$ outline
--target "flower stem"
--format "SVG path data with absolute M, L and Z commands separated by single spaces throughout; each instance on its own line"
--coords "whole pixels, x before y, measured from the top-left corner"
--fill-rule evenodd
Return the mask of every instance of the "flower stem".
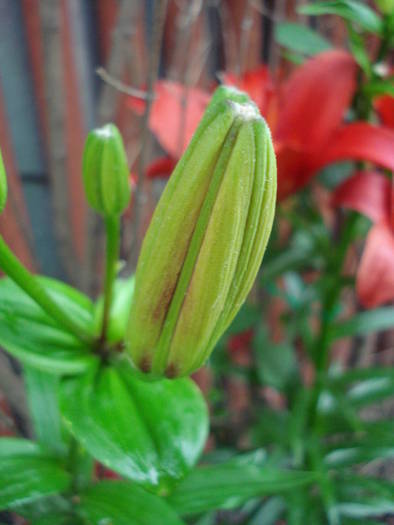
M 329 364 L 330 350 L 330 330 L 336 306 L 342 290 L 341 275 L 348 248 L 353 240 L 358 221 L 357 213 L 352 213 L 348 216 L 344 226 L 341 239 L 337 250 L 335 259 L 332 270 L 333 280 L 333 286 L 328 290 L 323 299 L 322 304 L 321 327 L 314 346 L 313 353 L 315 358 L 316 380 L 312 393 L 310 412 L 310 422 L 312 427 L 316 425 L 317 411 L 320 395 L 324 387 L 323 378 L 327 370 Z
M 101 330 L 100 341 L 105 341 L 107 334 L 112 298 L 112 291 L 117 269 L 116 267 L 118 262 L 120 243 L 120 218 L 117 216 L 110 216 L 105 219 L 107 243 L 106 254 L 106 264 L 104 290 L 104 303 L 102 325 Z
M 79 322 L 71 317 L 50 295 L 40 283 L 35 276 L 28 271 L 10 249 L 2 237 L 0 235 L 0 268 L 23 290 L 51 317 L 61 326 L 68 331 L 72 333 L 79 339 L 85 343 L 90 344 L 93 342 L 93 338 Z

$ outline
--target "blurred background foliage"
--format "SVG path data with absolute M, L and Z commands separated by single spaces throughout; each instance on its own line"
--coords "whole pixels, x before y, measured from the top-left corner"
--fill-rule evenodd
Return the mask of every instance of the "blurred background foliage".
M 0 142 L 10 184 L 10 196 L 6 212 L 0 219 L 0 231 L 21 259 L 32 269 L 68 281 L 96 298 L 102 267 L 103 233 L 96 217 L 87 208 L 82 191 L 81 158 L 85 136 L 91 127 L 113 120 L 121 129 L 127 148 L 135 194 L 131 208 L 125 216 L 122 249 L 125 275 L 135 268 L 140 243 L 155 204 L 194 120 L 199 116 L 215 83 L 225 79 L 255 93 L 271 127 L 279 125 L 277 144 L 294 129 L 289 116 L 289 133 L 276 120 L 282 108 L 268 103 L 274 89 L 296 99 L 295 84 L 285 83 L 308 59 L 337 48 L 346 50 L 344 74 L 336 79 L 338 100 L 346 92 L 349 99 L 339 103 L 339 122 L 368 121 L 389 127 L 393 106 L 374 106 L 375 96 L 393 96 L 390 55 L 393 25 L 381 28 L 382 18 L 389 20 L 385 2 L 327 2 L 306 7 L 302 0 L 16 0 L 0 0 Z M 394 161 L 392 135 L 377 135 L 376 145 L 360 126 L 350 131 L 359 146 L 354 157 L 332 153 L 334 163 L 324 162 L 316 177 L 307 176 L 308 163 L 285 165 L 290 185 L 300 178 L 290 192 L 281 181 L 283 192 L 272 237 L 255 290 L 213 355 L 210 365 L 195 375 L 211 406 L 211 432 L 205 461 L 214 463 L 241 451 L 255 450 L 244 462 L 309 469 L 320 473 L 315 489 L 304 488 L 266 498 L 245 497 L 229 503 L 224 497 L 216 505 L 239 510 L 203 513 L 198 525 L 231 524 L 267 525 L 277 523 L 394 523 L 393 473 L 394 315 L 391 296 L 370 296 L 366 305 L 355 291 L 357 269 L 371 221 L 365 205 L 348 201 L 358 185 L 344 190 L 333 207 L 332 192 L 356 170 L 370 170 L 373 164 L 383 166 L 378 175 L 389 179 Z M 0 434 L 25 436 L 31 433 L 23 387 L 16 362 L 0 354 Z M 322 129 L 306 130 L 302 138 L 314 142 Z M 315 100 L 309 112 L 319 117 L 320 109 Z M 370 143 L 361 154 L 362 141 Z M 367 182 L 368 193 L 377 187 Z M 302 114 L 294 118 L 302 127 Z M 201 502 L 210 500 L 203 492 Z

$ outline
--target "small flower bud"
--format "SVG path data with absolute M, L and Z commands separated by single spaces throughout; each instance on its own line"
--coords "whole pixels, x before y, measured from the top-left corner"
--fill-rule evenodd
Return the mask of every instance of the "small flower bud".
M 86 195 L 89 205 L 99 213 L 106 216 L 119 215 L 126 209 L 130 200 L 131 193 L 128 164 L 122 138 L 115 124 L 108 124 L 102 127 L 92 130 L 89 134 L 86 141 L 83 158 L 83 178 Z
M 1 150 L 0 152 L 0 212 L 1 214 L 4 209 L 6 204 L 7 198 L 8 189 L 7 188 L 7 182 L 5 169 L 2 157 Z
M 153 376 L 177 377 L 191 374 L 203 364 L 247 297 L 261 263 L 271 230 L 275 210 L 276 190 L 276 163 L 269 129 L 255 106 L 246 95 L 232 89 L 219 87 L 187 149 L 177 165 L 158 204 L 145 237 L 138 262 L 134 295 L 126 338 L 127 348 L 136 367 Z

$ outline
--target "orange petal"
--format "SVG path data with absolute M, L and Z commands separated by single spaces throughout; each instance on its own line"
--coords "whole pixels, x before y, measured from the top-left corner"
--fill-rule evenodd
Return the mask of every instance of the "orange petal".
M 368 235 L 358 271 L 357 278 L 356 287 L 361 303 L 368 308 L 373 308 L 383 304 L 394 299 L 394 235 L 388 224 L 381 223 L 372 227 Z

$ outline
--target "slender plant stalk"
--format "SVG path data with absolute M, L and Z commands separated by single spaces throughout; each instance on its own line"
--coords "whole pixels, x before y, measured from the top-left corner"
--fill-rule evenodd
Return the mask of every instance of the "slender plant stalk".
M 128 262 L 134 267 L 137 259 L 139 240 L 139 232 L 141 224 L 141 218 L 143 198 L 143 186 L 147 161 L 149 157 L 149 121 L 153 100 L 154 88 L 158 73 L 160 57 L 160 48 L 163 34 L 166 15 L 167 4 L 167 0 L 159 0 L 155 4 L 149 62 L 149 66 L 147 78 L 147 101 L 141 123 L 141 148 L 137 168 L 137 174 L 138 176 L 134 199 L 134 214 L 132 228 L 132 246 L 130 250 L 130 257 Z
M 346 219 L 334 264 L 333 278 L 334 285 L 324 296 L 322 303 L 321 327 L 314 346 L 314 351 L 316 378 L 312 391 L 309 409 L 309 426 L 314 442 L 318 442 L 319 437 L 318 426 L 318 405 L 320 396 L 324 388 L 324 379 L 329 365 L 330 351 L 330 329 L 335 309 L 341 294 L 342 286 L 340 278 L 348 248 L 354 239 L 354 235 L 358 220 L 357 214 L 353 213 Z M 354 99 L 353 106 L 358 119 L 366 120 L 370 118 L 372 107 L 371 101 L 363 92 L 363 76 L 361 71 L 358 80 L 358 89 Z M 336 525 L 340 523 L 338 515 L 333 510 L 333 490 L 332 481 L 328 476 L 324 476 L 320 485 L 325 503 L 328 521 L 332 525 Z M 310 455 L 309 459 L 312 469 L 321 470 L 320 460 L 315 449 Z M 385 35 L 378 53 L 378 60 L 382 60 L 386 52 L 386 40 L 389 36 Z
M 112 299 L 113 286 L 116 275 L 120 244 L 120 218 L 117 216 L 114 216 L 105 218 L 106 234 L 107 241 L 106 256 L 105 281 L 104 286 L 104 303 L 102 325 L 101 330 L 100 341 L 105 341 L 107 333 Z
M 93 342 L 93 338 L 79 322 L 71 317 L 48 293 L 39 282 L 34 275 L 29 272 L 12 252 L 0 235 L 0 268 L 21 288 L 50 316 L 61 326 L 85 343 L 90 344 Z
M 342 283 L 340 279 L 347 251 L 350 244 L 353 241 L 355 229 L 358 222 L 358 217 L 356 213 L 352 213 L 346 220 L 341 239 L 337 252 L 334 264 L 335 270 L 333 276 L 334 285 L 326 294 L 322 303 L 322 321 L 319 334 L 316 340 L 314 350 L 316 373 L 316 382 L 313 390 L 310 411 L 311 424 L 314 426 L 316 422 L 318 400 L 324 386 L 322 378 L 327 370 L 329 364 L 330 350 L 330 328 L 332 323 L 334 312 L 342 290 Z

